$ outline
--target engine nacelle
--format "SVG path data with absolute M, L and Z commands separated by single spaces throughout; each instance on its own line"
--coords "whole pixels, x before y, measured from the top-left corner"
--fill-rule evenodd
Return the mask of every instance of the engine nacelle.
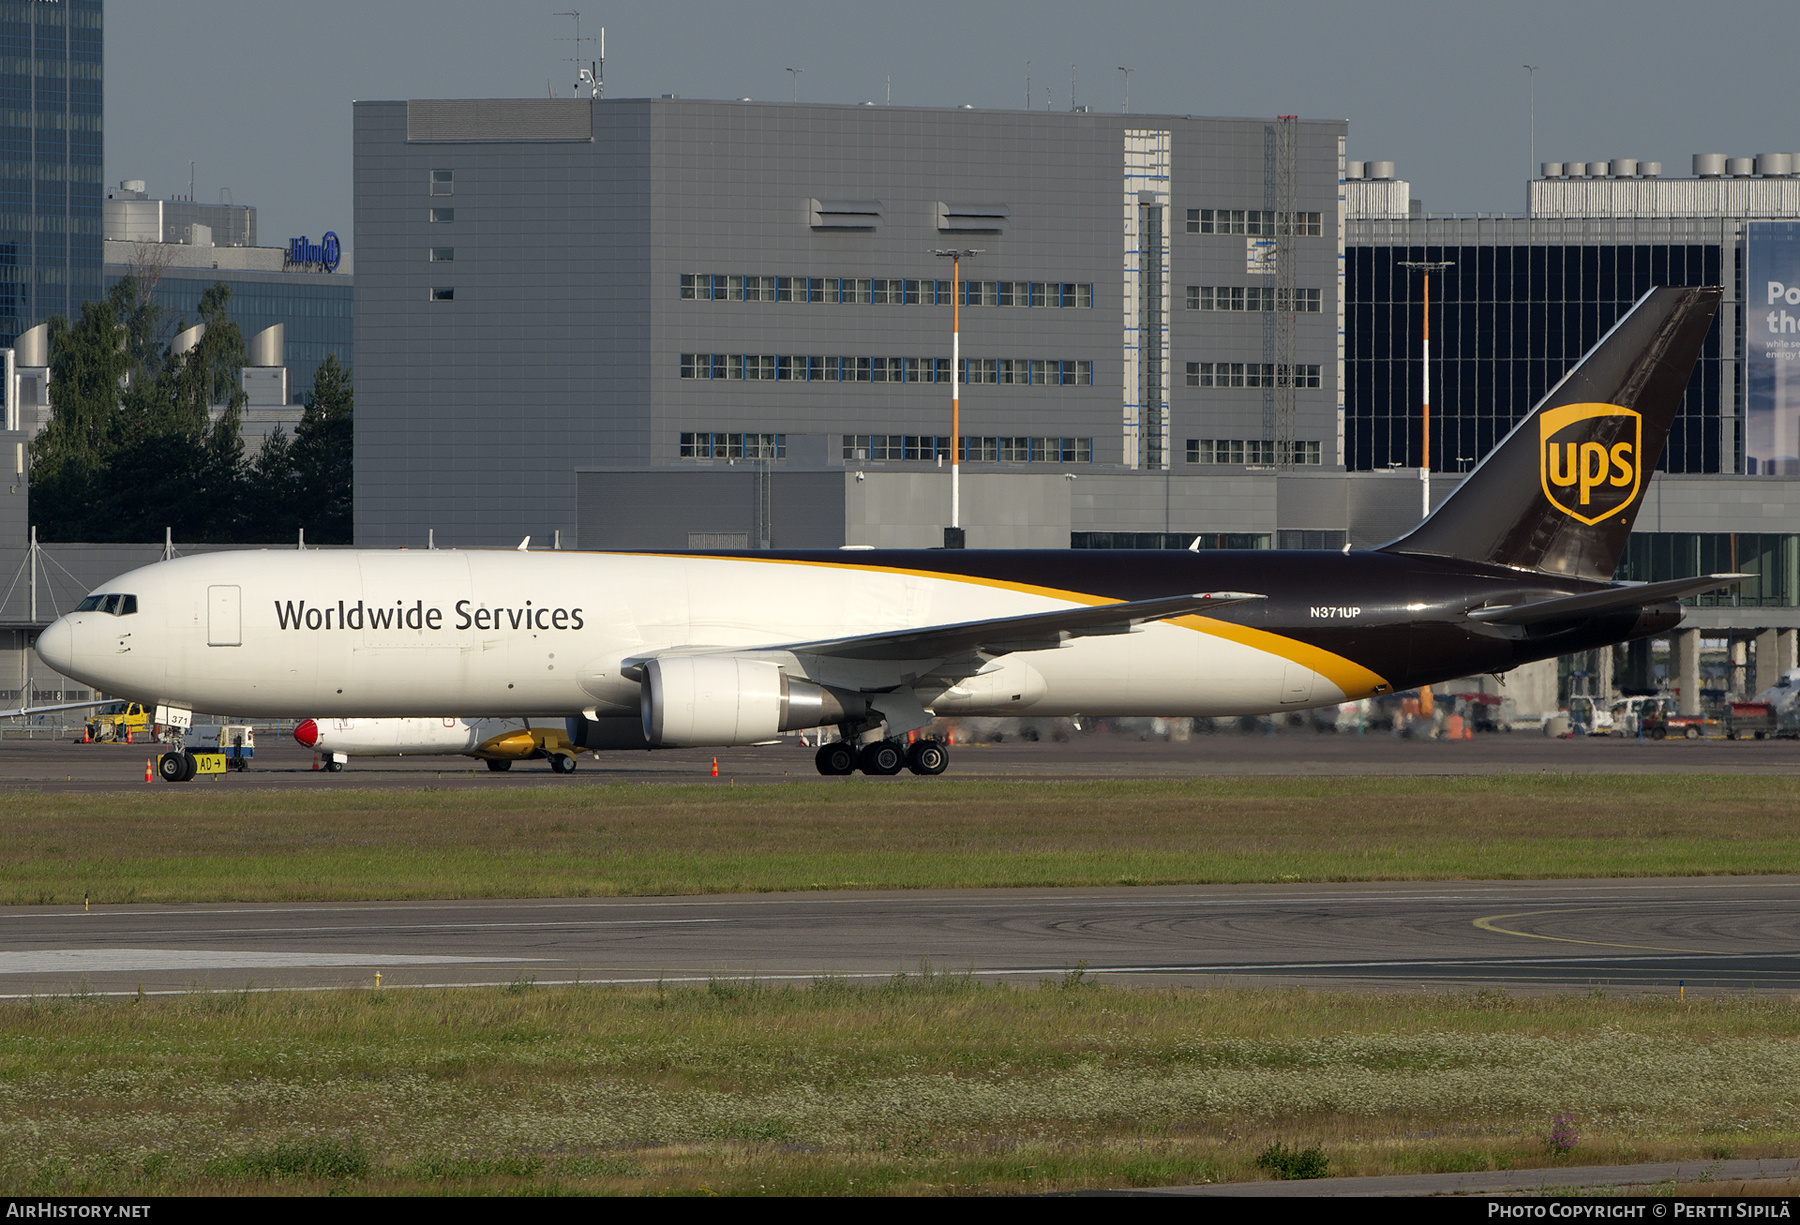
M 806 729 L 861 718 L 868 712 L 862 695 L 787 677 L 776 663 L 725 656 L 676 656 L 656 659 L 644 665 L 642 685 L 642 733 L 651 746 L 678 747 L 751 744 L 771 739 L 783 731 Z
M 572 716 L 566 719 L 566 738 L 576 747 L 593 751 L 644 750 L 653 747 L 644 737 L 642 720 L 638 717 L 601 717 L 597 719 L 588 719 L 583 716 Z

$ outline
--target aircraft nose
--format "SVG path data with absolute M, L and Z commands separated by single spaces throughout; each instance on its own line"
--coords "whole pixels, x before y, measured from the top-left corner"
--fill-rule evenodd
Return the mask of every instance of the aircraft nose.
M 41 631 L 35 645 L 36 651 L 45 664 L 66 676 L 74 666 L 75 634 L 69 618 L 62 617 Z
M 294 739 L 304 747 L 312 748 L 318 741 L 318 726 L 316 720 L 310 718 L 303 721 L 296 726 L 293 733 Z

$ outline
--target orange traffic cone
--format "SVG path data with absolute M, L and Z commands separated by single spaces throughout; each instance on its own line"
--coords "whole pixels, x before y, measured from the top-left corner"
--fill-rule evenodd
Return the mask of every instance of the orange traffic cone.
M 146 762 L 144 782 L 153 782 L 153 766 L 154 758 L 147 758 Z
M 84 725 L 84 734 L 82 743 L 87 744 L 92 744 L 92 725 Z
M 320 768 L 320 764 L 318 754 L 313 755 L 311 770 L 317 772 Z
M 127 728 L 125 739 L 127 744 L 129 745 L 133 743 L 131 730 Z
M 711 772 L 711 776 L 715 778 L 719 776 L 719 772 L 717 759 L 716 756 L 712 759 Z

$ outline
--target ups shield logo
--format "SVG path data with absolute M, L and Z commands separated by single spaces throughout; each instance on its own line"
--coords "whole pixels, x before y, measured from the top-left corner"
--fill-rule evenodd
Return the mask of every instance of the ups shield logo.
M 1588 526 L 1626 509 L 1636 497 L 1641 485 L 1641 416 L 1636 411 L 1612 404 L 1584 403 L 1559 407 L 1540 413 L 1540 468 L 1543 493 L 1554 507 Z

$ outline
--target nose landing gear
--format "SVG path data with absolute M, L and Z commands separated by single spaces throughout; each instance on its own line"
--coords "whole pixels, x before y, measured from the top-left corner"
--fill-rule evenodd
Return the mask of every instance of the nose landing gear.
M 162 780 L 170 783 L 191 781 L 195 776 L 197 765 L 191 753 L 182 750 L 165 752 L 157 759 L 157 773 Z

